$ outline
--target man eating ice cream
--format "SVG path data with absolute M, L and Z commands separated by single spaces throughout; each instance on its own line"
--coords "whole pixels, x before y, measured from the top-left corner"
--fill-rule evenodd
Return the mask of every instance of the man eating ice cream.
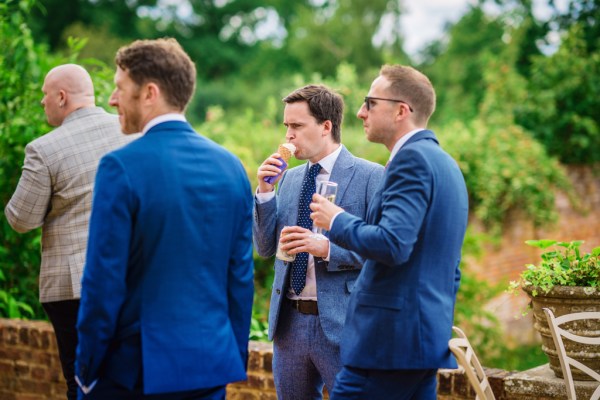
M 344 105 L 341 96 L 323 85 L 309 85 L 294 91 L 284 98 L 284 125 L 286 129 L 286 141 L 294 146 L 296 159 L 308 161 L 296 168 L 287 169 L 286 149 L 280 149 L 266 159 L 258 169 L 258 186 L 255 198 L 253 231 L 256 250 L 262 257 L 269 257 L 275 254 L 281 236 L 286 236 L 280 247 L 289 254 L 296 256 L 294 262 L 275 261 L 275 272 L 269 317 L 269 339 L 274 340 L 273 372 L 278 399 L 317 398 L 321 395 L 324 384 L 331 391 L 335 376 L 340 369 L 339 342 L 350 292 L 364 261 L 360 256 L 312 235 L 309 205 L 317 183 L 328 180 L 338 183 L 336 203 L 352 214 L 364 218 L 372 195 L 379 186 L 383 173 L 383 166 L 353 156 L 341 143 L 341 127 Z

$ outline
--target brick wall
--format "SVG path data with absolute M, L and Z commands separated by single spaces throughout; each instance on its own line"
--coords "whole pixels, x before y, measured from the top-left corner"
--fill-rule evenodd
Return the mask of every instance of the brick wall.
M 66 387 L 62 377 L 55 339 L 50 324 L 42 321 L 24 321 L 5 319 L 0 319 L 0 400 L 64 400 Z M 522 372 L 512 372 L 495 369 L 485 369 L 490 384 L 498 400 L 548 400 L 565 398 L 564 385 L 561 379 L 555 379 L 547 364 L 531 370 Z M 276 400 L 272 374 L 272 347 L 270 343 L 251 342 L 248 375 L 247 381 L 230 384 L 227 388 L 227 400 Z M 457 400 L 474 399 L 475 395 L 464 374 L 458 370 L 440 370 L 438 374 L 438 400 Z M 577 392 L 590 396 L 598 384 L 591 382 L 578 383 Z
M 42 321 L 27 321 L 0 319 L 0 400 L 26 400 L 65 399 L 66 387 L 60 366 L 54 334 L 50 324 Z
M 531 223 L 526 222 L 518 210 L 509 215 L 503 229 L 503 234 L 498 243 L 485 245 L 482 259 L 469 259 L 468 264 L 483 278 L 495 283 L 502 282 L 511 279 L 516 279 L 526 263 L 535 263 L 539 258 L 540 251 L 525 244 L 525 240 L 534 239 L 554 239 L 563 241 L 580 240 L 586 240 L 582 248 L 588 251 L 594 247 L 600 246 L 600 172 L 595 172 L 591 167 L 568 167 L 567 171 L 576 191 L 578 204 L 572 205 L 565 193 L 557 193 L 556 204 L 559 214 L 559 220 L 555 225 L 541 228 L 535 226 Z M 477 233 L 483 231 L 477 221 L 470 220 L 470 224 Z
M 248 377 L 247 381 L 229 384 L 227 388 L 227 400 L 277 400 L 274 385 L 272 373 L 272 345 L 268 343 L 257 342 L 251 341 L 249 346 Z
M 587 167 L 570 166 L 567 171 L 576 192 L 577 203 L 573 205 L 564 193 L 557 193 L 556 204 L 560 218 L 554 226 L 536 227 L 522 217 L 522 213 L 518 210 L 509 215 L 503 227 L 503 234 L 497 243 L 485 245 L 482 258 L 470 258 L 466 260 L 469 268 L 481 278 L 506 287 L 510 280 L 516 280 L 526 264 L 538 262 L 541 251 L 525 244 L 526 239 L 553 239 L 562 241 L 583 240 L 582 250 L 588 251 L 600 245 L 600 171 Z M 497 316 L 502 323 L 507 340 L 523 343 L 539 342 L 538 334 L 534 332 L 531 313 L 524 317 L 520 313 L 526 307 L 529 300 L 524 293 L 513 295 L 504 292 L 485 307 Z M 484 232 L 478 221 L 471 219 L 470 226 L 477 232 Z

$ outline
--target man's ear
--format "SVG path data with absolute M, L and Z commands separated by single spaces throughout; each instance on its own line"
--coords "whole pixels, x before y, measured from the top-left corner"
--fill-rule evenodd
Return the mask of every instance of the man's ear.
M 58 93 L 59 99 L 59 106 L 62 108 L 66 105 L 67 101 L 67 95 L 66 91 L 61 89 Z
M 398 106 L 398 110 L 396 115 L 396 119 L 399 121 L 401 121 L 409 117 L 410 115 L 410 113 L 407 106 L 406 105 L 402 103 L 398 103 L 397 108 Z
M 160 90 L 159 86 L 155 83 L 151 82 L 146 84 L 143 93 L 143 100 L 152 102 L 156 102 L 156 101 L 160 96 Z
M 331 121 L 330 120 L 326 120 L 323 124 L 323 132 L 322 136 L 331 135 L 332 130 L 333 126 Z

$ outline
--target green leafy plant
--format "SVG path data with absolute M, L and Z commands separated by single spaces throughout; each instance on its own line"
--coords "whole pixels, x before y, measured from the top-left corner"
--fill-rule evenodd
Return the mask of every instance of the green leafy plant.
M 457 161 L 464 175 L 470 199 L 471 211 L 479 218 L 492 234 L 500 235 L 509 212 L 518 212 L 521 218 L 525 218 L 539 226 L 555 222 L 558 216 L 555 204 L 555 192 L 562 191 L 573 199 L 572 186 L 565 171 L 559 163 L 548 155 L 542 145 L 536 141 L 521 128 L 513 124 L 508 125 L 493 121 L 476 120 L 464 122 L 456 122 L 442 128 L 439 135 L 440 142 Z
M 585 30 L 581 24 L 575 24 L 567 31 L 557 52 L 551 56 L 538 56 L 533 59 L 532 74 L 527 83 L 528 98 L 516 108 L 516 122 L 532 132 L 536 138 L 544 145 L 550 154 L 557 157 L 565 164 L 585 164 L 592 165 L 600 161 L 600 154 L 597 150 L 600 143 L 600 118 L 597 111 L 600 104 L 600 98 L 590 93 L 596 93 L 600 85 L 600 51 L 589 49 L 585 39 Z
M 265 315 L 260 315 L 256 309 L 257 308 L 253 308 L 250 329 L 250 340 L 261 341 L 265 342 L 268 341 L 268 323 L 266 319 L 265 320 Z
M 524 286 L 530 286 L 534 289 L 531 293 L 535 296 L 539 293 L 538 289 L 547 294 L 555 286 L 565 286 L 598 287 L 600 279 L 600 247 L 596 247 L 590 252 L 583 252 L 579 250 L 584 241 L 559 242 L 554 240 L 527 240 L 526 244 L 545 250 L 550 249 L 541 254 L 541 262 L 537 265 L 527 264 L 525 269 L 521 274 L 519 280 L 510 282 L 509 290 L 513 291 Z
M 27 24 L 29 15 L 37 2 L 33 0 L 9 0 L 0 3 L 0 46 L 3 50 L 0 54 L 0 158 L 0 203 L 2 209 L 7 204 L 15 189 L 20 178 L 26 144 L 51 130 L 43 111 L 39 104 L 42 94 L 41 89 L 45 74 L 54 66 L 70 62 L 77 62 L 78 53 L 85 44 L 85 40 L 75 39 L 68 39 L 69 51 L 67 55 L 51 54 L 45 46 L 35 42 L 30 29 Z M 38 278 L 40 261 L 41 229 L 36 229 L 25 234 L 20 234 L 14 231 L 2 215 L 0 219 L 0 317 L 19 318 L 47 318 L 38 300 Z M 92 70 L 99 105 L 105 104 L 113 86 L 112 79 L 113 70 L 91 59 L 84 62 L 88 70 Z
M 18 300 L 8 291 L 0 289 L 0 314 L 8 317 L 9 318 L 15 318 L 32 317 L 34 313 L 33 308 L 24 302 Z M 4 273 L 0 269 L 0 282 L 6 281 Z

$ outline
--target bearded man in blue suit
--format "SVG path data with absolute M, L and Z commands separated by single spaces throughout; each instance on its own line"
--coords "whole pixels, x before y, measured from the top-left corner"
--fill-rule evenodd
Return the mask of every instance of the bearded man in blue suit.
M 459 263 L 468 217 L 468 198 L 464 179 L 456 162 L 441 149 L 433 132 L 425 129 L 435 106 L 435 92 L 428 78 L 410 66 L 383 66 L 357 116 L 362 119 L 368 141 L 385 144 L 391 153 L 382 184 L 370 206 L 365 220 L 343 210 L 317 195 L 313 197 L 311 217 L 317 226 L 330 229 L 330 240 L 340 246 L 356 252 L 367 259 L 352 293 L 341 343 L 342 371 L 337 375 L 331 399 L 435 400 L 436 396 L 436 373 L 438 368 L 454 368 L 456 364 L 448 348 L 453 319 L 455 301 L 460 279 Z
M 247 175 L 239 159 L 217 144 L 197 134 L 182 116 L 195 87 L 196 70 L 192 61 L 174 39 L 137 41 L 117 52 L 116 88 L 109 103 L 118 109 L 122 129 L 126 134 L 142 131 L 143 136 L 129 145 L 102 157 L 98 170 L 94 194 L 78 324 L 79 340 L 75 376 L 86 399 L 225 399 L 225 384 L 246 379 L 247 349 L 253 297 L 252 214 L 253 199 Z

